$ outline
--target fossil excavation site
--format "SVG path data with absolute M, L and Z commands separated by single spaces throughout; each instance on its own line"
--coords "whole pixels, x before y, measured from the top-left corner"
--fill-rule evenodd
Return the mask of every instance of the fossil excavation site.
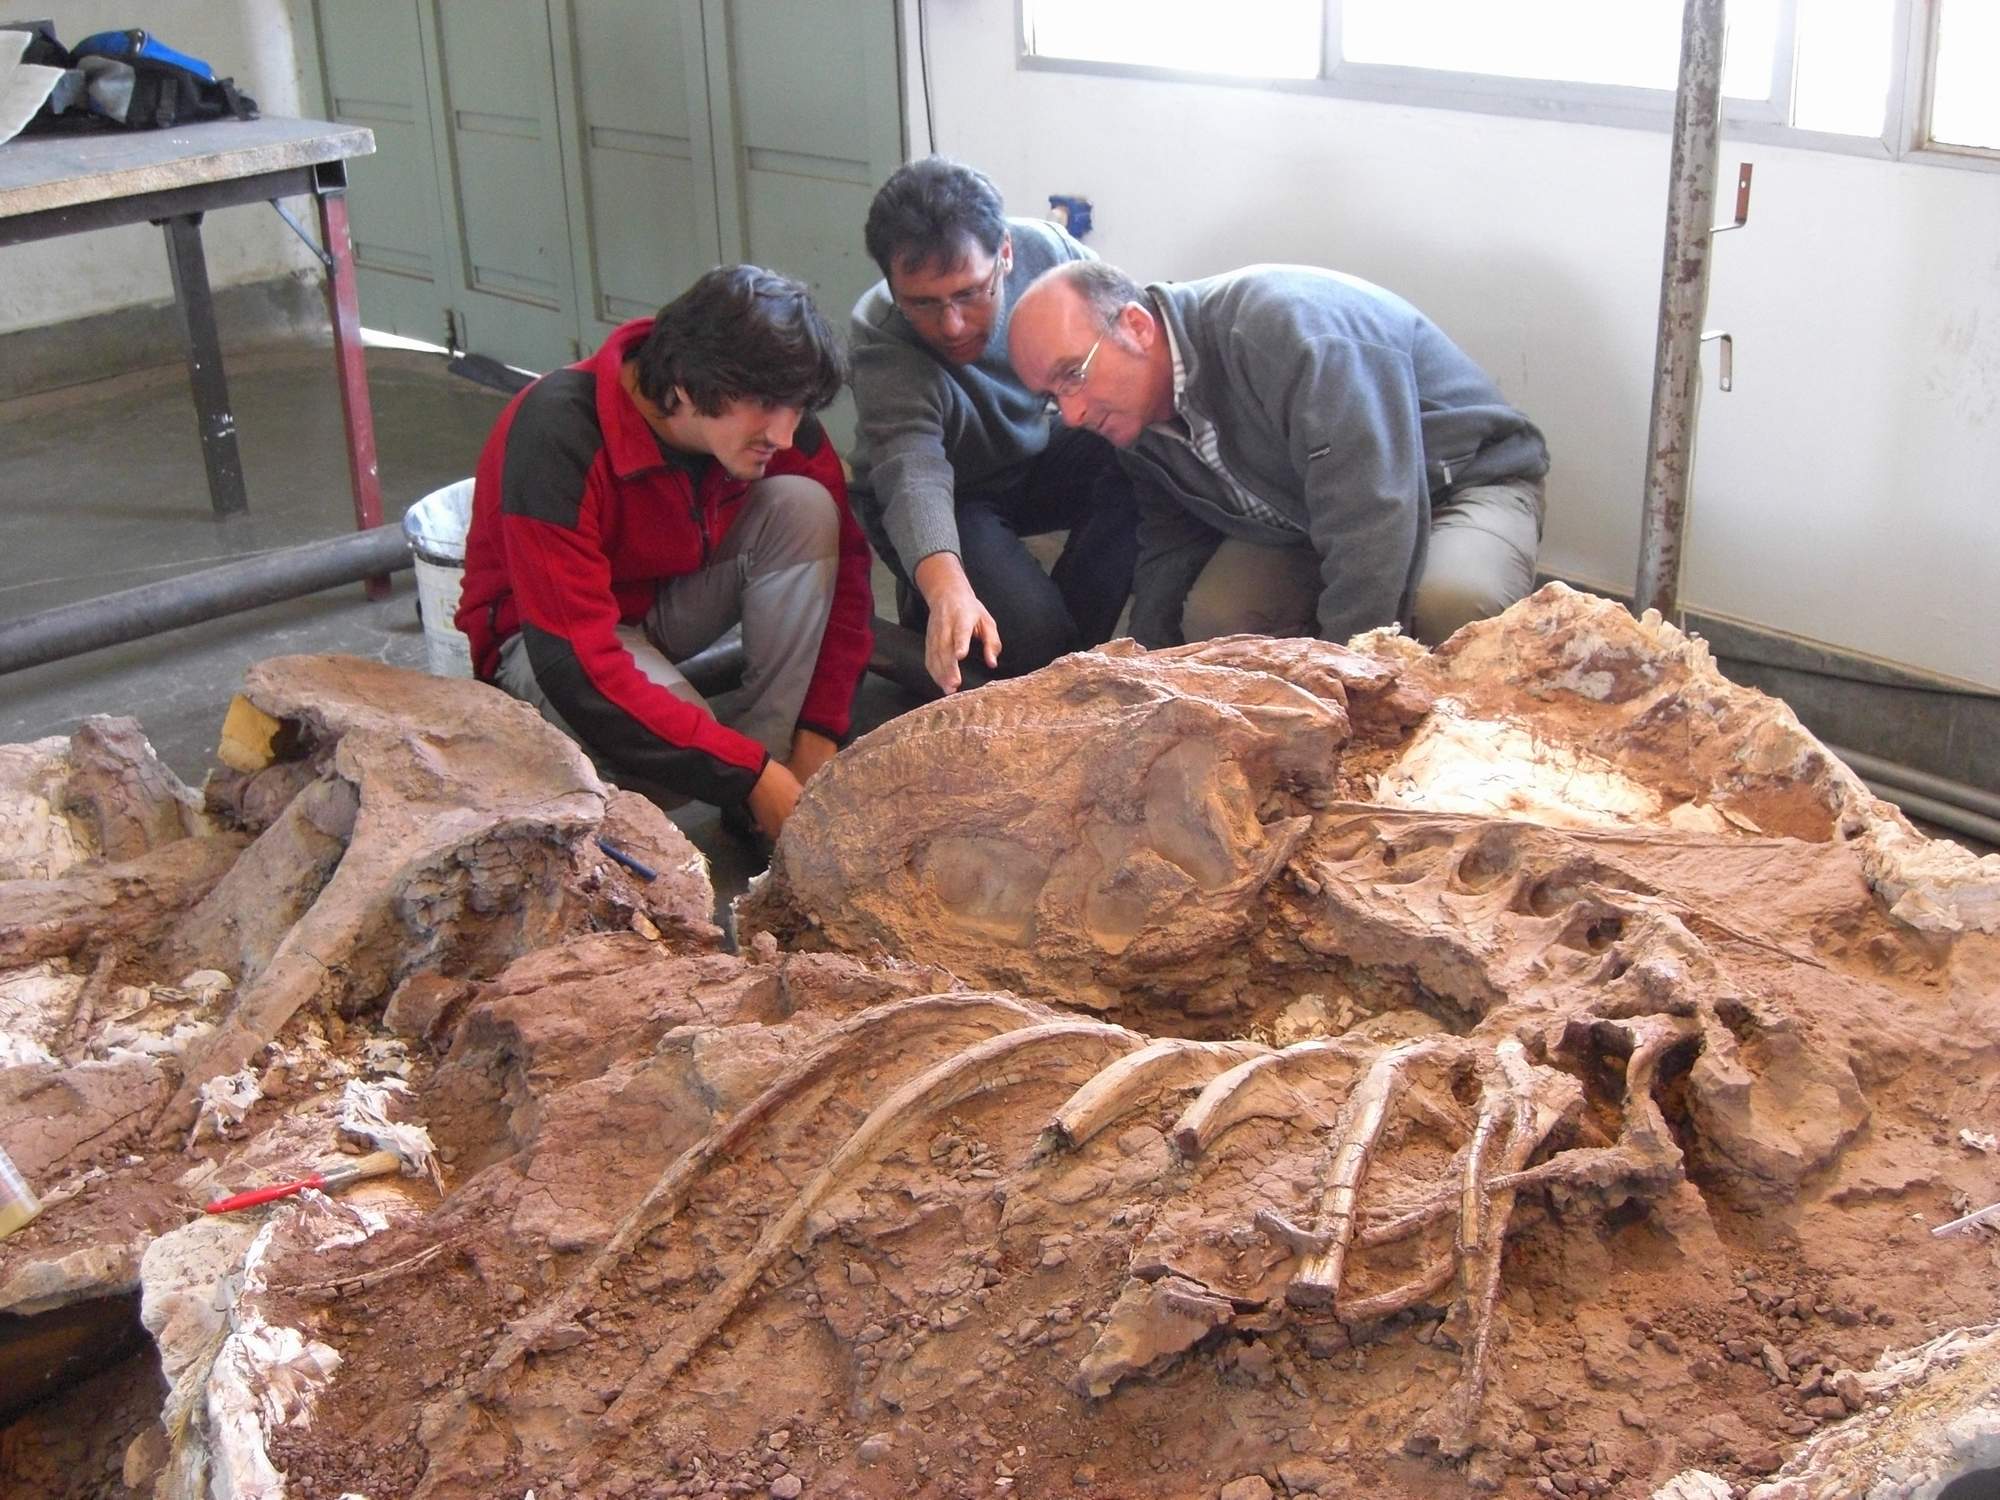
M 1930 1230 L 2000 1195 L 2000 860 L 1922 838 L 1775 702 L 1721 678 L 1700 642 L 1555 584 L 1431 653 L 1391 633 L 1340 646 L 1241 637 L 1148 654 L 1125 642 L 911 712 L 858 741 L 816 777 L 725 942 L 700 856 L 649 802 L 605 787 L 570 742 L 495 691 L 338 657 L 282 657 L 254 670 L 206 787 L 184 788 L 123 719 L 0 752 L 0 1135 L 46 1208 L 0 1246 L 8 1386 L 103 1366 L 0 1434 L 0 1468 L 25 1496 L 406 1497 L 1525 1496 L 1924 1497 L 2000 1463 L 2000 1235 Z M 387 1150 L 402 1171 L 219 1215 L 207 1200 Z M 135 1297 L 147 1339 L 108 1362 Z

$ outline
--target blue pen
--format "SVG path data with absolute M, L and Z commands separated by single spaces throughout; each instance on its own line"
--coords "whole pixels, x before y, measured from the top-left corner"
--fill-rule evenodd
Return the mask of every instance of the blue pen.
M 604 837 L 598 836 L 596 840 L 597 846 L 615 861 L 628 869 L 643 880 L 650 882 L 657 878 L 658 873 Z

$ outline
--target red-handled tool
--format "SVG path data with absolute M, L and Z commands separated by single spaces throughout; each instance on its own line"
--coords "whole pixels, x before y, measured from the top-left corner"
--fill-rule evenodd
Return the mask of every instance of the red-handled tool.
M 393 1151 L 378 1151 L 300 1179 L 245 1191 L 215 1200 L 205 1205 L 205 1212 L 211 1214 L 226 1213 L 287 1197 L 308 1189 L 331 1191 L 345 1187 L 360 1179 L 390 1174 L 401 1165 L 401 1157 Z

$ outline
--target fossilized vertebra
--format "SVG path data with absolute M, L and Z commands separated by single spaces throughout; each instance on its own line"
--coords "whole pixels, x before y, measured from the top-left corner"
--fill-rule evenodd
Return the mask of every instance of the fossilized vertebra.
M 743 926 L 749 957 L 680 957 L 632 936 L 573 939 L 473 984 L 422 1033 L 449 1054 L 416 1088 L 438 1140 L 460 1152 L 446 1198 L 353 1248 L 278 1265 L 257 1303 L 348 1358 L 306 1426 L 268 1434 L 279 1465 L 332 1493 L 702 1495 L 768 1493 L 1213 1495 L 1233 1478 L 1302 1493 L 1648 1494 L 1691 1465 L 1748 1485 L 1808 1430 L 1868 1420 L 1861 1371 L 1884 1349 L 1997 1310 L 1983 1246 L 1918 1238 L 1991 1181 L 1990 1160 L 1953 1132 L 1991 1112 L 2000 947 L 1980 928 L 2000 871 L 1927 846 L 1821 753 L 1781 707 L 1728 686 L 1678 634 L 1556 590 L 1430 653 L 1388 637 L 1346 653 L 1312 642 L 1225 641 L 1148 657 L 1120 647 L 920 713 L 853 748 L 815 779 Z M 1004 978 L 1030 998 L 949 991 L 940 956 L 981 985 Z M 756 933 L 761 922 L 792 941 L 890 952 L 785 955 Z

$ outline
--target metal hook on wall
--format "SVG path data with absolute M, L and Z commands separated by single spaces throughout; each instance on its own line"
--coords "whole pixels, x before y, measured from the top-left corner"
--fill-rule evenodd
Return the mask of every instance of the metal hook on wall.
M 1720 346 L 1719 373 L 1719 389 L 1725 393 L 1733 390 L 1733 340 L 1729 331 L 1711 330 L 1700 334 L 1700 342 L 1718 342 Z
M 1753 163 L 1741 162 L 1739 167 L 1733 220 L 1712 226 L 1709 232 L 1710 236 L 1744 227 L 1748 219 L 1753 171 Z

